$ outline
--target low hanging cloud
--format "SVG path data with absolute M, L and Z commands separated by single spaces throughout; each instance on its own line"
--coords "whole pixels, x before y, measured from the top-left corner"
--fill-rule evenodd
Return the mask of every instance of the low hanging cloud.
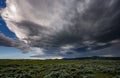
M 1 33 L 0 34 L 0 46 L 13 47 L 20 49 L 24 52 L 26 52 L 30 51 L 30 47 L 23 42 L 24 41 L 18 41 L 20 40 L 10 38 Z
M 70 54 L 75 54 L 74 58 L 76 54 L 80 54 L 84 52 L 89 52 L 99 50 L 113 46 L 113 44 L 118 44 L 120 39 L 120 30 L 119 32 L 120 26 L 120 21 L 119 23 L 120 17 L 120 9 L 119 11 L 120 5 L 120 1 L 118 0 L 89 0 L 33 0 L 7 0 L 7 7 L 3 10 L 2 11 L 2 16 L 3 18 L 7 24 L 8 28 L 13 32 L 14 32 L 19 39 L 19 41 L 23 41 L 26 45 L 32 47 L 30 48 L 34 48 L 35 53 L 39 53 L 41 55 L 60 56 L 64 56 L 65 57 Z M 6 46 L 4 42 L 2 46 Z

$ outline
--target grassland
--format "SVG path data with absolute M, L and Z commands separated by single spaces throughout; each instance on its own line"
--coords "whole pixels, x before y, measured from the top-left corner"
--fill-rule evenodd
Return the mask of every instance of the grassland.
M 89 59 L 85 59 L 83 60 L 0 60 L 0 78 L 120 78 L 120 60 L 97 60 Z

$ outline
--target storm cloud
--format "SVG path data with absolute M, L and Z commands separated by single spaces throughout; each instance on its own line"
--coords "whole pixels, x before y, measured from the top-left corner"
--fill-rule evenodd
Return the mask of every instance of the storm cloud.
M 13 39 L 8 37 L 1 33 L 0 34 L 0 46 L 13 47 L 17 48 L 23 51 L 23 52 L 27 52 L 30 51 L 30 47 L 23 42 L 24 41 L 20 41 L 17 39 Z M 32 51 L 32 50 L 31 49 L 31 51 Z
M 88 54 L 92 51 L 98 52 L 96 51 L 107 48 L 112 47 L 115 45 L 113 44 L 118 44 L 120 39 L 120 21 L 119 23 L 120 17 L 120 0 L 33 0 L 7 0 L 7 7 L 3 10 L 2 11 L 2 16 L 4 20 L 5 20 L 8 27 L 12 32 L 14 32 L 19 39 L 19 41 L 23 41 L 26 45 L 31 47 L 32 48 L 37 48 L 38 50 L 37 52 L 41 54 L 41 50 L 44 54 L 49 55 L 50 53 L 50 56 L 62 56 L 67 57 L 67 55 L 70 55 L 70 57 L 78 57 L 77 54 L 85 53 L 87 52 Z M 6 43 L 2 43 L 4 47 L 5 45 L 6 47 Z

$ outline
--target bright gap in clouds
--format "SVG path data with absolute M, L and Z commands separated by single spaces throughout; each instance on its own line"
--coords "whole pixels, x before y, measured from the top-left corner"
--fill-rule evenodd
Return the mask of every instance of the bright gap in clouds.
M 13 47 L 20 49 L 24 52 L 31 52 L 38 55 L 32 56 L 33 57 L 47 57 L 49 56 L 50 58 L 55 57 L 61 57 L 61 58 L 65 57 L 69 58 L 85 56 L 94 55 L 100 55 L 99 51 L 103 51 L 102 55 L 112 55 L 115 50 L 116 49 L 112 49 L 113 51 L 111 52 L 107 52 L 106 49 L 108 50 L 112 47 L 120 47 L 119 45 L 120 41 L 120 30 L 119 32 L 120 26 L 120 21 L 119 23 L 120 17 L 120 9 L 119 11 L 120 5 L 120 1 L 118 0 L 88 0 L 33 0 L 7 0 L 6 2 L 7 6 L 6 8 L 2 10 L 2 17 L 5 21 L 8 27 L 11 31 L 15 33 L 19 40 L 17 40 L 6 37 L 2 34 L 0 34 L 0 39 L 4 41 L 0 42 L 2 46 Z M 5 41 L 9 42 L 8 44 L 4 43 Z

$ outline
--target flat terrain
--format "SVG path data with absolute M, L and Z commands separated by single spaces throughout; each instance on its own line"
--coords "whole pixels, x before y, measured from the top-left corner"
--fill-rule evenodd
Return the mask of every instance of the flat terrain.
M 0 78 L 120 78 L 120 60 L 97 60 L 89 59 L 85 59 L 83 60 L 0 60 Z

